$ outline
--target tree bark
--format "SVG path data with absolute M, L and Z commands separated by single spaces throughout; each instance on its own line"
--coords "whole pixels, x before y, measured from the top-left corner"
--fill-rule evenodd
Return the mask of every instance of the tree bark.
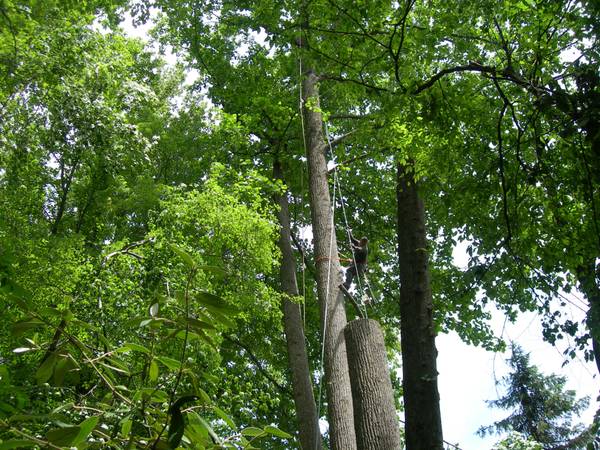
M 306 347 L 300 305 L 285 298 L 283 302 L 283 316 L 289 362 L 292 377 L 293 393 L 299 430 L 299 438 L 302 450 L 322 450 L 322 439 L 319 427 Z M 286 192 L 276 195 L 276 200 L 279 206 L 278 217 L 281 226 L 278 245 L 282 253 L 282 260 L 280 272 L 281 287 L 284 293 L 294 298 L 299 295 L 296 276 L 296 264 L 291 244 L 291 236 L 289 208 Z M 284 181 L 280 163 L 276 160 L 274 164 L 274 178 Z
M 401 340 L 403 367 L 403 382 L 405 413 L 405 434 L 407 450 L 434 450 L 443 448 L 443 440 L 437 381 L 438 374 L 436 364 L 437 351 L 435 345 L 435 332 L 432 316 L 433 308 L 428 261 L 424 206 L 418 192 L 411 168 L 399 163 L 397 169 L 397 221 L 398 251 L 401 287 L 400 292 Z
M 303 82 L 303 114 L 305 123 L 312 226 L 317 277 L 317 291 L 320 307 L 323 335 L 325 376 L 327 397 L 330 442 L 332 450 L 356 450 L 356 444 L 350 383 L 346 353 L 346 346 L 343 330 L 347 322 L 343 294 L 340 289 L 341 279 L 341 270 L 338 258 L 338 251 L 333 222 L 327 175 L 326 146 L 323 134 L 323 124 L 319 104 L 318 79 L 314 72 L 308 71 Z
M 384 337 L 378 322 L 368 319 L 358 319 L 349 323 L 345 329 L 354 411 L 354 418 L 356 430 L 357 446 L 362 450 L 401 450 L 401 442 L 398 419 L 394 403 L 394 395 L 389 372 Z

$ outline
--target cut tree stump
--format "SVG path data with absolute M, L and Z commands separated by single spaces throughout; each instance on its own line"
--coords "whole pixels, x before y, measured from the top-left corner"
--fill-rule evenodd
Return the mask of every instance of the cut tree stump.
M 353 402 L 355 428 L 358 448 L 362 450 L 401 450 L 401 444 L 398 419 L 394 402 L 394 395 L 390 377 L 383 334 L 378 322 L 371 319 L 357 319 L 347 324 L 344 331 L 346 340 L 348 363 L 349 367 Z

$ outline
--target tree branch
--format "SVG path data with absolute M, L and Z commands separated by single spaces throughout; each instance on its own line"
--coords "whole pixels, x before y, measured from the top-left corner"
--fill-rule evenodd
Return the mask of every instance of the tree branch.
M 412 93 L 416 95 L 420 93 L 434 85 L 435 83 L 446 75 L 453 73 L 462 72 L 473 72 L 488 73 L 492 75 L 497 75 L 498 71 L 495 67 L 485 66 L 479 63 L 475 62 L 470 62 L 469 64 L 465 65 L 448 68 L 442 70 L 436 74 L 424 83 L 418 86 Z
M 271 374 L 265 369 L 257 356 L 245 345 L 239 340 L 229 335 L 223 334 L 223 338 L 232 343 L 236 345 L 245 351 L 250 359 L 253 361 L 257 368 L 264 376 L 268 380 L 282 393 L 288 395 L 292 395 L 290 391 L 285 387 L 275 380 Z
M 498 119 L 497 128 L 498 147 L 499 159 L 499 172 L 502 190 L 503 204 L 503 213 L 505 222 L 507 229 L 507 234 L 505 242 L 509 250 L 511 249 L 512 232 L 510 222 L 508 208 L 508 190 L 506 182 L 504 167 L 504 155 L 502 135 L 502 122 L 507 109 L 509 107 L 510 103 L 500 87 L 496 79 L 493 80 L 503 100 L 503 105 Z
M 320 75 L 319 80 L 335 81 L 342 82 L 346 82 L 355 84 L 380 92 L 388 92 L 388 89 L 377 86 L 372 85 L 360 80 L 358 80 L 331 75 Z
M 352 130 L 330 141 L 328 141 L 327 146 L 332 148 L 335 147 L 341 143 L 350 136 L 356 132 L 356 130 Z
M 328 173 L 330 173 L 337 169 L 340 165 L 341 166 L 347 165 L 358 160 L 360 160 L 368 157 L 370 155 L 367 153 L 363 153 L 363 154 L 353 157 L 341 162 L 342 163 L 337 164 L 329 170 L 328 169 Z

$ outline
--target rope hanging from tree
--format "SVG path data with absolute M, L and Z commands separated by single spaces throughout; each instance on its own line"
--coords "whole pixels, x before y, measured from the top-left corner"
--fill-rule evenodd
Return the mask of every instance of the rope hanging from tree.
M 341 258 L 338 260 L 350 262 L 357 268 L 357 263 L 354 251 L 352 251 L 352 235 L 346 212 L 344 198 L 341 189 L 341 184 L 339 179 L 337 166 L 335 163 L 335 155 L 334 155 L 327 123 L 325 121 L 325 133 L 330 154 L 334 165 L 333 169 L 334 179 L 334 192 L 337 186 L 337 189 L 343 214 L 346 235 L 349 247 L 351 250 L 352 258 Z M 361 278 L 361 274 L 356 275 L 358 290 L 361 294 L 360 305 L 346 289 L 342 289 L 344 292 L 356 306 L 362 318 L 368 318 L 366 306 L 363 300 L 366 296 L 369 304 L 373 300 L 372 296 L 372 292 L 365 273 L 363 273 Z M 335 210 L 335 197 L 332 204 Z M 365 286 L 363 286 L 363 281 L 364 280 Z

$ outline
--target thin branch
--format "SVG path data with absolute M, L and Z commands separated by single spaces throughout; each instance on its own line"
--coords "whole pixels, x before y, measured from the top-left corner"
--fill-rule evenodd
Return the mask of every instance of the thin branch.
M 500 87 L 496 79 L 493 80 L 504 102 L 498 119 L 497 128 L 498 147 L 499 159 L 499 172 L 502 190 L 503 202 L 503 213 L 505 222 L 507 229 L 507 234 L 505 242 L 509 250 L 511 249 L 512 232 L 510 222 L 508 208 L 508 189 L 506 183 L 504 168 L 504 158 L 502 134 L 502 122 L 507 109 L 509 107 L 510 103 Z
M 401 51 L 402 50 L 405 37 L 406 27 L 406 21 L 411 10 L 415 3 L 415 0 L 409 0 L 403 15 L 399 22 L 394 26 L 394 30 L 390 36 L 388 49 L 391 55 L 394 62 L 394 66 L 395 78 L 398 83 L 401 84 L 399 73 L 399 59 Z M 400 26 L 400 41 L 396 50 L 393 49 L 393 39 L 396 33 L 399 26 Z
M 360 120 L 365 119 L 371 117 L 371 115 L 367 114 L 368 115 L 363 115 L 343 114 L 340 114 L 336 115 L 331 115 L 327 117 L 331 120 L 346 120 L 344 119 Z
M 492 75 L 497 75 L 498 71 L 495 67 L 489 66 L 485 66 L 479 63 L 475 62 L 470 62 L 469 64 L 465 65 L 448 68 L 442 70 L 436 74 L 427 81 L 417 87 L 412 93 L 416 95 L 433 86 L 435 83 L 446 75 L 453 73 L 462 72 L 473 72 L 488 73 Z
M 350 136 L 356 132 L 356 130 L 352 130 L 332 140 L 326 144 L 327 147 L 331 147 L 331 148 L 335 147 L 340 144 Z
M 245 345 L 239 340 L 229 335 L 223 334 L 223 338 L 232 343 L 243 349 L 247 354 L 249 358 L 253 361 L 257 368 L 265 377 L 268 380 L 280 391 L 284 394 L 291 395 L 291 392 L 287 388 L 283 386 L 276 380 L 273 377 L 262 365 L 258 357 Z
M 126 245 L 122 249 L 112 252 L 104 257 L 101 264 L 104 267 L 111 258 L 118 255 L 123 254 L 131 256 L 136 258 L 139 260 L 143 259 L 141 256 L 137 254 L 130 251 L 132 249 L 143 245 L 149 243 L 153 242 L 153 239 L 145 239 L 140 241 L 139 241 Z
M 319 75 L 319 80 L 334 81 L 343 82 L 347 82 L 355 84 L 380 92 L 388 92 L 388 89 L 377 86 L 372 85 L 367 83 L 363 81 L 347 78 L 341 77 L 342 76 L 326 75 Z
M 364 159 L 368 157 L 370 155 L 367 153 L 363 153 L 363 154 L 353 157 L 341 162 L 341 163 L 337 164 L 329 170 L 328 169 L 328 173 L 335 171 L 338 167 L 348 165 L 358 160 Z
M 498 32 L 500 38 L 502 49 L 503 49 L 507 59 L 507 68 L 511 68 L 512 70 L 512 52 L 510 48 L 508 43 L 505 38 L 501 28 L 496 18 L 494 18 L 494 23 Z
M 315 31 L 323 33 L 338 35 L 347 36 L 363 37 L 363 38 L 367 35 L 371 36 L 372 35 L 378 35 L 376 34 L 382 35 L 386 33 L 382 30 L 372 31 L 365 31 L 361 32 L 353 31 L 342 31 L 338 30 L 321 28 L 312 26 L 307 26 L 304 30 L 311 31 Z
M 356 25 L 362 30 L 363 36 L 370 40 L 374 42 L 378 45 L 384 48 L 388 48 L 385 44 L 374 37 L 367 30 L 360 21 L 353 16 L 345 9 L 340 6 L 333 0 L 329 0 L 328 3 L 346 16 Z
M 306 257 L 306 251 L 302 245 L 293 231 L 290 232 L 293 243 L 297 250 L 301 255 L 304 263 L 306 268 L 316 281 L 316 271 L 313 265 L 309 263 L 309 261 Z
M 37 444 L 42 448 L 62 449 L 63 448 L 55 445 L 48 441 L 45 441 L 34 436 L 28 434 L 18 429 L 13 427 L 9 427 L 8 423 L 0 419 L 0 425 L 8 429 L 12 432 L 28 440 Z

